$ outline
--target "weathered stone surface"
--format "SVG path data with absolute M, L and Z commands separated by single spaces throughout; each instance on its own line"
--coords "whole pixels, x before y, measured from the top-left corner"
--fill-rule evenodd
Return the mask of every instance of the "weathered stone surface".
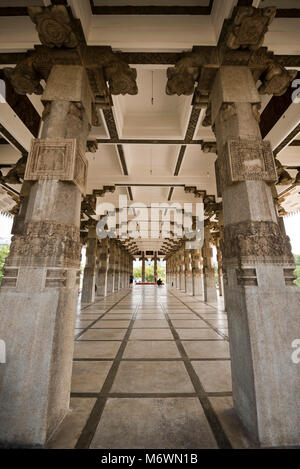
M 77 185 L 63 181 L 52 173 L 51 178 L 44 177 L 38 174 L 35 181 L 30 184 L 28 198 L 25 204 L 21 201 L 21 222 L 15 231 L 12 241 L 10 253 L 6 261 L 4 282 L 2 282 L 0 308 L 1 315 L 0 336 L 6 342 L 9 353 L 6 365 L 0 369 L 0 420 L 4 423 L 0 427 L 0 442 L 7 445 L 34 446 L 42 446 L 68 412 L 73 352 L 74 323 L 78 292 L 80 255 L 80 240 L 79 236 L 81 193 Z M 87 135 L 89 130 L 88 119 L 83 107 L 77 110 L 76 119 L 73 112 L 74 106 L 70 101 L 53 101 L 47 105 L 41 137 L 42 141 L 58 139 L 65 145 L 65 139 L 74 140 L 78 151 L 85 149 Z M 71 153 L 66 155 L 61 148 L 53 149 L 38 169 L 44 171 L 60 171 L 65 161 L 67 169 L 71 164 Z M 30 167 L 29 171 L 35 171 L 37 167 Z M 42 163 L 38 157 L 37 162 Z
M 268 31 L 268 27 L 274 18 L 276 13 L 276 8 L 270 7 L 260 9 L 250 6 L 237 7 L 234 13 L 231 23 L 227 40 L 227 46 L 231 49 L 248 48 L 252 50 L 257 50 L 262 46 L 266 32 Z
M 92 111 L 91 107 L 92 99 L 92 93 L 86 71 L 81 65 L 71 65 L 67 67 L 60 65 L 54 65 L 51 70 L 49 77 L 47 81 L 47 86 L 41 98 L 43 102 L 62 101 L 69 101 L 83 106 L 88 117 L 90 125 L 92 121 Z
M 28 13 L 31 19 L 36 25 L 37 31 L 42 44 L 48 47 L 61 47 L 74 48 L 79 44 L 75 34 L 72 29 L 71 21 L 66 7 L 62 5 L 53 5 L 48 7 L 28 7 Z
M 272 187 L 265 177 L 245 178 L 242 173 L 240 180 L 232 184 L 225 177 L 220 185 L 224 214 L 224 238 L 223 245 L 224 289 L 228 319 L 232 365 L 233 399 L 236 411 L 253 438 L 260 442 L 261 446 L 276 446 L 300 443 L 299 427 L 300 409 L 294 398 L 300 383 L 293 363 L 290 357 L 292 340 L 299 332 L 300 296 L 296 286 L 292 284 L 290 272 L 293 267 L 293 260 L 288 240 L 279 227 L 272 194 Z M 212 100 L 216 99 L 216 103 L 212 102 L 212 107 L 216 110 L 214 130 L 217 138 L 218 154 L 218 164 L 228 164 L 229 155 L 226 149 L 232 139 L 246 139 L 257 143 L 261 138 L 258 122 L 253 112 L 253 101 L 243 102 L 239 99 L 243 93 L 248 96 L 257 93 L 254 80 L 239 80 L 236 96 L 232 95 L 232 103 L 220 103 L 219 98 L 222 94 L 221 89 L 213 89 Z M 255 167 L 262 159 L 257 157 L 257 152 L 249 151 L 247 159 Z M 227 82 L 227 86 L 231 86 L 232 80 L 225 70 L 223 77 Z M 216 79 L 214 87 L 222 87 L 222 80 Z M 224 165 L 219 172 L 219 180 L 224 171 Z M 238 149 L 236 156 L 238 160 L 242 157 Z
M 85 192 L 87 173 L 87 161 L 79 146 L 76 148 L 76 139 L 34 139 L 32 142 L 25 173 L 24 179 L 30 181 L 48 179 L 66 181 L 71 181 L 78 186 L 81 191 Z
M 20 62 L 15 68 L 5 68 L 4 71 L 6 75 L 10 80 L 13 87 L 16 93 L 21 94 L 32 94 L 34 93 L 40 95 L 43 93 L 43 89 L 40 83 L 41 79 L 40 75 L 34 67 L 33 62 L 33 58 L 29 57 Z
M 237 258 L 239 261 L 244 259 L 253 262 L 284 263 L 289 263 L 294 264 L 294 258 L 291 252 L 290 242 L 288 237 L 282 235 L 278 224 L 272 221 L 252 221 L 250 222 L 242 222 L 225 226 L 224 233 L 224 249 L 223 254 L 226 259 Z
M 299 71 L 295 70 L 287 70 L 281 65 L 274 61 L 268 65 L 266 70 L 261 78 L 262 82 L 261 86 L 259 88 L 259 94 L 268 94 L 276 96 L 280 96 L 284 94 L 287 90 L 291 83 L 296 77 Z

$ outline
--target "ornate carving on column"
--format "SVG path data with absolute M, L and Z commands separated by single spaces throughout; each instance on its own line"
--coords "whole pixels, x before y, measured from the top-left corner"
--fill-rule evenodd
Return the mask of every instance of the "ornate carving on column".
M 227 261 L 236 259 L 240 262 L 259 262 L 276 263 L 281 264 L 282 262 L 294 265 L 294 258 L 291 252 L 290 242 L 288 237 L 282 235 L 277 223 L 270 221 L 253 221 L 251 222 L 243 222 L 229 225 L 224 227 L 224 256 Z
M 298 444 L 300 435 L 295 429 L 299 420 L 299 409 L 294 404 L 294 396 L 299 386 L 293 362 L 287 358 L 292 338 L 299 329 L 299 313 L 300 297 L 296 286 L 292 284 L 291 272 L 294 261 L 288 240 L 279 226 L 272 192 L 276 171 L 270 155 L 265 158 L 262 150 L 263 144 L 258 123 L 253 113 L 253 105 L 258 101 L 256 84 L 248 67 L 225 67 L 220 68 L 211 95 L 219 162 L 223 168 L 232 164 L 231 158 L 248 162 L 247 167 L 239 166 L 237 178 L 228 177 L 227 173 L 221 185 L 221 192 L 224 211 L 224 229 L 223 260 L 226 271 L 225 292 L 231 350 L 233 397 L 235 409 L 250 433 L 263 446 L 270 446 Z M 241 141 L 241 148 L 237 145 L 237 154 L 232 156 L 231 139 Z M 226 100 L 219 98 L 226 95 L 228 89 L 233 94 Z
M 51 48 L 54 47 L 61 47 L 74 48 L 78 45 L 78 41 L 72 27 L 71 19 L 65 6 L 61 5 L 54 5 L 46 7 L 27 7 L 28 13 L 31 19 L 36 25 L 36 27 L 41 43 L 46 46 Z
M 259 94 L 270 94 L 276 96 L 280 96 L 284 94 L 287 90 L 291 83 L 297 76 L 298 72 L 297 70 L 288 70 L 274 60 L 269 63 L 266 69 L 260 78 L 262 82 L 259 88 Z
M 25 173 L 24 180 L 33 181 L 45 179 L 67 181 L 72 182 L 78 186 L 82 193 L 85 193 L 87 174 L 87 160 L 81 149 L 76 143 L 76 139 L 34 139 L 32 141 Z
M 40 82 L 42 78 L 39 72 L 35 69 L 34 65 L 34 61 L 33 57 L 28 57 L 23 60 L 13 68 L 4 68 L 5 75 L 9 78 L 12 85 L 14 89 L 17 94 L 35 94 L 40 95 L 44 92 Z
M 218 160 L 216 165 L 217 177 L 218 194 L 222 194 L 224 185 L 232 184 L 243 181 L 250 180 L 263 180 L 271 184 L 277 181 L 277 176 L 274 159 L 271 147 L 270 142 L 266 141 L 239 139 L 231 139 L 227 140 L 226 157 Z
M 217 153 L 217 147 L 216 142 L 204 142 L 202 143 L 201 144 L 201 148 L 204 153 Z
M 192 52 L 185 53 L 175 66 L 167 69 L 167 77 L 168 79 L 166 87 L 166 93 L 169 95 L 192 95 L 195 90 L 195 85 L 197 81 L 199 85 L 199 94 L 201 97 L 201 91 L 211 78 L 211 73 L 215 74 L 215 70 L 208 68 L 201 68 L 203 65 L 208 64 L 215 65 L 219 63 L 218 55 L 216 49 L 209 47 L 202 47 L 200 48 L 194 47 Z
M 268 31 L 268 27 L 276 15 L 276 8 L 270 7 L 260 9 L 250 6 L 242 6 L 237 8 L 236 8 L 229 28 L 229 32 L 227 40 L 227 47 L 231 49 L 248 48 L 251 50 L 257 50 L 262 46 L 266 32 Z
M 136 81 L 137 77 L 137 73 L 136 69 L 130 67 L 123 59 L 121 53 L 114 53 L 109 46 L 102 47 L 82 46 L 82 44 L 80 49 L 52 48 L 45 46 L 37 46 L 35 50 L 27 53 L 25 58 L 18 63 L 15 68 L 5 68 L 4 71 L 6 75 L 10 80 L 15 92 L 19 94 L 43 94 L 43 89 L 40 83 L 42 79 L 47 82 L 49 76 L 52 69 L 55 65 L 76 65 L 85 68 L 93 95 L 93 125 L 99 125 L 98 111 L 102 108 L 110 108 L 112 104 L 111 95 L 127 94 L 134 95 L 138 94 L 138 89 Z M 59 91 L 61 82 L 68 83 L 68 77 L 62 76 L 59 83 L 54 86 Z M 82 87 L 86 90 L 86 86 Z M 70 88 L 66 88 L 67 92 Z

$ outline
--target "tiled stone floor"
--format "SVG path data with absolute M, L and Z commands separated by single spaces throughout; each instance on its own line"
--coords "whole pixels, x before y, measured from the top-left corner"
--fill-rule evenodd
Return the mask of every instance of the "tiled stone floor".
M 94 304 L 86 307 L 77 315 L 70 413 L 48 443 L 48 448 L 96 448 L 103 449 L 146 448 L 193 449 L 210 448 L 242 448 L 253 447 L 233 409 L 231 393 L 231 376 L 226 314 L 223 310 L 221 300 L 216 304 L 204 304 L 200 298 L 190 296 L 177 290 L 145 285 L 118 292 L 104 299 L 98 298 Z

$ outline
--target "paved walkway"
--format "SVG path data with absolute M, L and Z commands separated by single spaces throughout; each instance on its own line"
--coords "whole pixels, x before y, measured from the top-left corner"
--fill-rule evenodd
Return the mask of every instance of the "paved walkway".
M 201 448 L 242 448 L 251 446 L 232 407 L 230 361 L 226 314 L 220 305 L 210 305 L 177 290 L 149 285 L 139 286 L 116 293 L 83 309 L 77 317 L 75 336 L 75 345 L 70 413 L 48 444 L 48 448 L 145 448 L 192 449 Z

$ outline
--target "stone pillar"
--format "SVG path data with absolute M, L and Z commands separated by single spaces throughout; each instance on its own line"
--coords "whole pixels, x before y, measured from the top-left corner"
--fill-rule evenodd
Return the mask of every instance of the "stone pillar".
M 142 256 L 142 282 L 145 282 L 145 254 L 143 251 Z
M 158 279 L 157 276 L 157 253 L 155 250 L 154 261 L 154 282 L 156 283 Z
M 204 242 L 202 250 L 203 262 L 203 270 L 204 292 L 204 301 L 213 303 L 217 302 L 217 294 L 215 278 L 215 274 L 212 262 L 212 250 L 210 241 L 211 237 L 210 229 L 207 224 L 204 229 Z
M 177 252 L 176 250 L 176 288 L 179 289 L 180 289 L 181 281 L 181 254 L 179 249 Z
M 203 284 L 203 275 L 202 264 L 201 260 L 202 258 L 200 249 L 192 249 L 191 251 L 192 269 L 192 273 L 193 287 L 192 292 L 193 296 L 202 296 L 204 291 Z
M 29 181 L 24 181 L 21 188 L 20 195 L 20 206 L 18 214 L 14 216 L 14 218 L 11 232 L 13 236 L 14 235 L 23 235 L 26 227 L 25 222 L 28 205 L 30 192 L 32 185 L 33 184 Z
M 109 243 L 109 262 L 107 278 L 107 293 L 112 293 L 114 292 L 115 272 L 115 247 L 114 240 L 110 238 Z
M 185 292 L 192 295 L 193 293 L 193 282 L 192 277 L 191 258 L 190 256 L 191 250 L 187 249 L 186 248 L 184 252 L 185 272 Z
M 116 241 L 115 248 L 115 261 L 114 280 L 114 286 L 113 291 L 117 292 L 120 288 L 120 248 Z
M 219 288 L 219 295 L 222 296 L 223 296 L 223 280 L 222 261 L 222 255 L 220 243 L 220 237 L 218 236 L 216 236 L 216 244 L 217 256 L 218 270 Z
M 293 280 L 294 261 L 288 238 L 282 234 L 278 223 L 270 186 L 277 178 L 270 143 L 262 141 L 257 116 L 257 109 L 260 99 L 250 70 L 246 67 L 228 67 L 220 68 L 215 80 L 211 97 L 213 127 L 217 137 L 218 155 L 216 163 L 218 190 L 223 200 L 224 222 L 224 237 L 223 266 L 231 352 L 234 407 L 250 434 L 264 446 L 300 444 L 300 406 L 299 399 L 300 379 L 299 366 L 292 361 L 292 342 L 300 336 L 300 294 Z
M 97 287 L 97 295 L 105 297 L 107 294 L 107 281 L 108 277 L 109 257 L 109 240 L 110 239 L 106 238 L 100 241 L 99 264 Z
M 84 303 L 93 303 L 95 300 L 96 269 L 97 251 L 97 245 L 98 241 L 96 231 L 96 226 L 94 222 L 89 228 L 87 243 L 86 254 L 86 264 L 85 264 L 83 280 L 81 302 Z
M 25 218 L 23 232 L 13 237 L 9 256 L 6 260 L 4 276 L 0 291 L 0 338 L 5 341 L 7 350 L 7 363 L 0 368 L 0 422 L 0 444 L 27 446 L 42 446 L 68 412 L 69 404 L 74 340 L 74 328 L 78 291 L 81 243 L 79 230 L 80 218 L 81 192 L 85 190 L 87 167 L 87 162 L 84 155 L 90 124 L 91 101 L 87 76 L 82 66 L 53 66 L 42 98 L 45 103 L 44 122 L 41 138 L 33 140 L 26 167 L 25 180 L 32 181 Z
M 179 256 L 180 276 L 180 284 L 179 286 L 180 290 L 184 291 L 185 289 L 185 279 L 184 262 L 184 245 L 180 250 Z

